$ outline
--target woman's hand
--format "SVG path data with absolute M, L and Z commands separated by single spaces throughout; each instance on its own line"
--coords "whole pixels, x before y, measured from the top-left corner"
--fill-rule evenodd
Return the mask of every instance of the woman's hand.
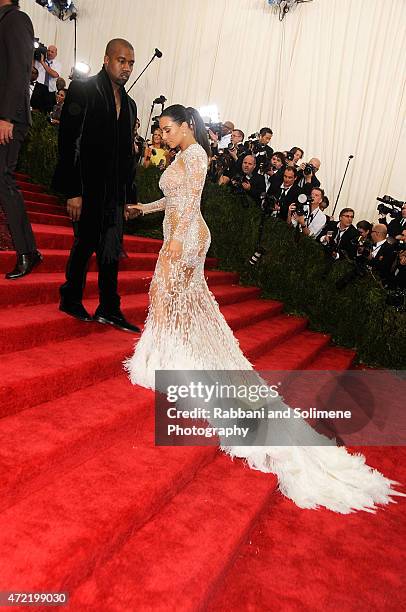
M 177 240 L 173 239 L 171 240 L 170 240 L 168 245 L 166 248 L 165 252 L 166 256 L 170 258 L 175 260 L 179 259 L 181 255 L 183 250 L 183 243 Z

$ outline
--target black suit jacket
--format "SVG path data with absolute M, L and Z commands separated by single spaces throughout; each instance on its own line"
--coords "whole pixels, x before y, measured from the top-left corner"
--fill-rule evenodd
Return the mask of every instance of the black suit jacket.
M 403 218 L 394 218 L 396 219 L 392 219 L 388 225 L 388 234 L 392 237 L 394 237 L 401 234 L 404 229 L 406 229 L 406 222 L 402 227 L 401 223 Z
M 320 187 L 320 182 L 316 176 L 312 174 L 310 183 L 306 183 L 306 178 L 302 170 L 298 170 L 297 176 L 295 180 L 295 184 L 302 188 L 302 192 L 307 193 L 305 194 L 310 195 L 311 191 L 314 187 Z
M 271 185 L 268 190 L 269 194 L 274 196 L 279 200 L 280 210 L 278 216 L 282 219 L 286 221 L 287 219 L 289 206 L 294 203 L 296 203 L 300 194 L 303 193 L 303 189 L 301 189 L 294 183 L 290 188 L 286 194 L 284 194 L 281 188 L 281 184 L 280 175 L 277 174 L 272 177 L 271 181 Z
M 374 271 L 376 271 L 384 282 L 389 282 L 391 276 L 391 272 L 396 256 L 393 246 L 386 241 L 377 251 L 375 257 L 368 262 L 368 266 Z
M 21 11 L 15 5 L 6 5 L 0 12 L 0 118 L 8 120 L 14 123 L 29 125 L 31 121 L 29 87 L 33 55 L 33 49 L 34 33 L 31 21 L 27 14 Z
M 59 129 L 59 156 L 53 183 L 54 188 L 69 198 L 83 196 L 82 217 L 99 217 L 101 211 L 112 210 L 118 205 L 136 201 L 135 187 L 133 183 L 135 171 L 135 159 L 133 143 L 133 132 L 137 114 L 136 104 L 127 94 L 122 86 L 121 91 L 122 98 L 120 118 L 118 122 L 113 89 L 107 73 L 103 68 L 97 75 L 84 81 L 72 81 L 63 106 Z
M 317 239 L 319 242 L 322 237 L 326 235 L 328 231 L 333 231 L 332 238 L 336 245 L 336 250 L 341 257 L 344 253 L 345 254 L 352 259 L 356 257 L 358 243 L 357 241 L 359 234 L 356 228 L 351 224 L 346 231 L 342 235 L 341 239 L 338 244 L 338 228 L 339 222 L 335 221 L 329 221 L 324 227 Z

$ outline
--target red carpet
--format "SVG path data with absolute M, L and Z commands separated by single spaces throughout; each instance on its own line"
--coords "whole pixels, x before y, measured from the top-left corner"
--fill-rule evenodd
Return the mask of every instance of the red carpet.
M 57 311 L 58 291 L 72 238 L 70 223 L 56 197 L 46 195 L 24 175 L 18 176 L 44 261 L 32 275 L 14 282 L 4 280 L 3 273 L 13 266 L 14 254 L 0 251 L 0 352 L 3 357 L 0 363 L 0 591 L 69 591 L 71 603 L 64 609 L 101 611 L 240 610 L 398 610 L 402 602 L 400 572 L 404 535 L 400 528 L 403 500 L 376 514 L 336 515 L 328 511 L 302 511 L 276 493 L 276 478 L 249 470 L 239 461 L 233 462 L 210 447 L 180 448 L 154 447 L 153 392 L 129 385 L 120 362 L 133 351 L 133 336 L 93 323 L 81 323 Z M 305 319 L 283 314 L 283 304 L 259 298 L 258 289 L 238 286 L 238 275 L 214 270 L 216 260 L 207 261 L 207 280 L 247 356 L 261 369 L 345 369 L 352 366 L 353 352 L 329 346 L 329 337 L 309 331 Z M 141 325 L 145 317 L 148 287 L 160 245 L 156 240 L 128 236 L 124 244 L 129 257 L 122 261 L 120 279 L 123 310 L 130 320 Z M 371 464 L 390 477 L 406 483 L 402 448 L 364 449 Z M 85 304 L 92 312 L 97 305 L 97 277 L 93 261 L 87 284 Z

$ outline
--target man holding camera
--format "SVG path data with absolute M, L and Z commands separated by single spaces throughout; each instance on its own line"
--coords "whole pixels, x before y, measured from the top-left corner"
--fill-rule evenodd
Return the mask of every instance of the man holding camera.
M 270 189 L 275 182 L 281 184 L 283 180 L 283 175 L 285 164 L 285 158 L 283 152 L 275 152 L 272 156 L 269 164 L 264 175 L 266 191 Z
M 357 242 L 359 235 L 357 230 L 352 224 L 354 217 L 354 210 L 350 208 L 345 208 L 340 211 L 339 217 L 339 221 L 329 221 L 324 227 L 319 235 L 318 239 L 329 251 L 333 259 L 337 259 L 341 258 L 345 255 L 351 259 L 355 258 L 357 251 Z
M 295 181 L 297 174 L 295 167 L 286 167 L 283 174 L 283 179 L 281 183 L 279 172 L 271 179 L 271 186 L 268 191 L 269 195 L 274 196 L 278 202 L 275 207 L 278 213 L 278 217 L 287 222 L 287 219 L 290 205 L 297 202 L 298 197 L 304 190 L 300 190 Z
M 265 181 L 264 177 L 256 172 L 256 161 L 254 155 L 249 154 L 240 158 L 240 159 L 236 165 L 234 173 L 230 177 L 222 175 L 220 184 L 224 185 L 231 184 L 232 188 L 240 193 L 244 193 L 254 199 L 257 204 L 259 204 L 261 196 L 265 191 Z
M 316 238 L 321 232 L 327 222 L 327 218 L 323 211 L 322 205 L 323 207 L 324 190 L 318 187 L 312 189 L 311 194 L 309 215 L 299 215 L 297 212 L 297 204 L 290 204 L 287 220 L 288 224 L 295 226 L 299 226 L 304 235 Z
M 321 163 L 318 158 L 311 158 L 308 163 L 302 163 L 298 171 L 296 181 L 297 185 L 302 189 L 302 191 L 308 195 L 310 195 L 311 191 L 314 187 L 320 187 L 320 181 L 317 179 L 316 174 L 320 167 Z
M 400 216 L 392 219 L 388 225 L 388 235 L 397 240 L 402 239 L 402 233 L 406 228 L 406 202 L 403 203 Z
M 214 146 L 217 150 L 226 149 L 231 142 L 231 137 L 234 130 L 234 124 L 230 121 L 225 121 L 221 126 L 221 138 L 219 138 L 218 134 L 210 129 L 209 129 L 208 133 L 211 140 Z
M 19 152 L 31 122 L 29 88 L 33 55 L 33 28 L 30 18 L 18 8 L 18 3 L 10 0 L 0 0 L 0 164 L 0 202 L 5 214 L 17 256 L 15 268 L 5 275 L 7 279 L 16 279 L 30 273 L 42 260 L 41 254 L 37 251 L 34 237 L 21 194 L 17 189 L 13 174 L 17 164 Z
M 56 84 L 62 69 L 60 62 L 56 60 L 57 54 L 57 47 L 51 44 L 47 49 L 45 54 L 41 53 L 40 58 L 35 61 L 35 66 L 38 71 L 38 77 L 35 90 L 32 97 L 32 107 L 46 113 L 51 111 L 55 103 L 55 96 L 57 88 Z

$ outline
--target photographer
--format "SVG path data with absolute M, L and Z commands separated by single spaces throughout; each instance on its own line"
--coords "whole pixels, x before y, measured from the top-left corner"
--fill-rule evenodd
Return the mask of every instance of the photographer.
M 368 261 L 367 265 L 372 271 L 376 271 L 379 275 L 384 285 L 386 285 L 390 282 L 391 270 L 396 256 L 393 246 L 387 242 L 387 227 L 383 224 L 377 224 L 373 226 L 371 233 L 372 243 L 372 248 L 368 257 Z
M 405 228 L 406 230 L 406 203 L 403 203 L 401 211 L 401 215 L 391 220 L 388 226 L 388 232 L 389 236 L 398 240 L 402 240 L 402 233 Z M 379 221 L 382 222 L 384 221 Z
M 298 166 L 297 162 L 303 157 L 304 153 L 304 152 L 301 148 L 297 147 L 292 147 L 289 151 L 285 151 L 284 154 L 286 162 L 286 166 L 293 167 L 297 170 Z
M 309 215 L 299 214 L 303 210 L 295 203 L 290 205 L 287 220 L 288 224 L 294 226 L 299 226 L 304 235 L 316 238 L 321 232 L 327 222 L 327 218 L 322 209 L 322 204 L 324 196 L 324 191 L 320 188 L 313 188 L 311 193 L 310 204 L 310 210 Z
M 244 146 L 243 144 L 245 135 L 243 131 L 239 129 L 233 129 L 231 136 L 231 140 L 227 148 L 228 153 L 234 162 L 237 162 L 238 158 L 244 151 Z
M 299 170 L 298 170 L 296 182 L 299 187 L 302 188 L 307 195 L 310 195 L 311 191 L 314 187 L 320 187 L 320 182 L 316 176 L 321 164 L 320 160 L 316 158 L 311 158 L 308 163 L 302 163 Z
M 272 156 L 268 167 L 264 173 L 263 173 L 265 181 L 266 191 L 267 191 L 271 188 L 273 184 L 282 183 L 283 181 L 283 174 L 285 166 L 285 158 L 283 152 L 275 152 Z
M 357 242 L 359 235 L 357 230 L 352 224 L 354 217 L 354 210 L 350 208 L 345 208 L 340 211 L 339 221 L 329 221 L 324 227 L 319 235 L 318 240 L 326 249 L 328 253 L 333 259 L 337 259 L 341 258 L 345 255 L 351 259 L 356 258 L 357 248 Z
M 406 229 L 404 229 L 401 235 L 399 235 L 398 241 L 394 248 L 395 248 L 396 257 L 394 266 L 393 267 L 393 273 L 391 281 L 391 286 L 396 289 L 406 290 Z
M 231 141 L 231 136 L 234 129 L 234 124 L 230 121 L 225 121 L 221 126 L 221 139 L 217 133 L 210 129 L 208 131 L 209 136 L 211 141 L 213 145 L 212 149 L 217 151 L 223 149 L 227 148 Z
M 61 66 L 60 62 L 56 60 L 57 54 L 57 47 L 51 44 L 47 49 L 45 55 L 41 54 L 39 59 L 35 60 L 35 66 L 38 71 L 38 77 L 36 87 L 32 97 L 32 108 L 40 110 L 42 112 L 47 113 L 51 111 L 55 102 L 55 96 L 57 88 L 56 84 L 61 72 Z
M 278 217 L 286 221 L 288 216 L 289 205 L 297 202 L 298 197 L 302 191 L 295 183 L 297 172 L 295 168 L 287 166 L 284 171 L 282 182 L 280 182 L 280 175 L 277 173 L 271 180 L 271 186 L 268 191 L 269 195 L 274 196 L 278 202 L 275 207 L 278 212 Z
M 255 172 L 256 166 L 256 161 L 254 156 L 248 154 L 238 160 L 235 171 L 231 177 L 223 175 L 221 178 L 222 180 L 220 184 L 225 185 L 230 185 L 234 192 L 241 195 L 248 195 L 255 200 L 255 202 L 259 205 L 261 196 L 265 191 L 265 180 L 263 176 Z

